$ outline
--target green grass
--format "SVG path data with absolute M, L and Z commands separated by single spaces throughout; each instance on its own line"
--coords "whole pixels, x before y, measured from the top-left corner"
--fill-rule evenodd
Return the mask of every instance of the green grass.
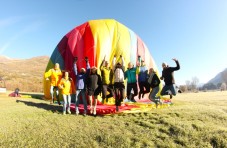
M 148 112 L 127 114 L 122 114 L 106 116 L 97 116 L 96 118 L 91 116 L 81 116 L 69 115 L 63 116 L 61 113 L 62 107 L 57 105 L 50 105 L 48 101 L 40 100 L 40 96 L 35 95 L 35 98 L 13 98 L 0 96 L 0 147 L 87 147 L 156 147 L 160 148 L 175 147 L 186 147 L 190 148 L 195 147 L 227 147 L 227 92 L 202 92 L 200 93 L 191 93 L 179 94 L 173 98 L 174 105 L 168 108 L 160 109 L 154 109 Z

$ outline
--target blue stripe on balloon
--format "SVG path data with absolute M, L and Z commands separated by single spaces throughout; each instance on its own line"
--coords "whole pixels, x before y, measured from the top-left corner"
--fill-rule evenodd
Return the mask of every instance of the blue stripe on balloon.
M 128 29 L 129 31 L 130 36 L 131 40 L 131 44 L 130 42 L 131 45 L 130 56 L 130 62 L 131 62 L 136 65 L 137 53 L 137 36 L 136 35 L 132 30 Z
M 63 53 L 60 53 L 58 49 L 58 47 L 56 47 L 51 56 L 50 59 L 51 60 L 53 64 L 58 63 L 59 63 L 60 67 L 60 69 L 65 69 L 64 61 L 62 57 Z

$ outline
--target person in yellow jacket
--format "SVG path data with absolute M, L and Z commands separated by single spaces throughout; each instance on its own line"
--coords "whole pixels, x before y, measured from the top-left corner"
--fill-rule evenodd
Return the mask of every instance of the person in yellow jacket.
M 67 113 L 70 114 L 71 114 L 70 108 L 71 102 L 72 87 L 71 82 L 72 81 L 70 77 L 69 79 L 69 73 L 67 72 L 65 72 L 64 76 L 61 80 L 58 86 L 60 87 L 58 88 L 62 90 L 63 100 L 64 100 L 63 107 L 63 115 L 67 114 L 66 113 L 66 111 L 67 109 Z
M 51 96 L 51 100 L 50 102 L 51 104 L 54 103 L 54 91 L 56 91 L 56 95 L 57 99 L 59 105 L 61 105 L 59 98 L 59 96 L 58 85 L 62 77 L 62 73 L 60 67 L 58 63 L 55 63 L 55 67 L 46 72 L 45 75 L 46 80 L 49 80 L 49 76 L 51 79 L 50 78 L 51 82 L 50 92 Z
M 110 84 L 112 84 L 111 80 L 112 82 L 111 75 L 112 70 L 109 66 L 109 65 L 108 61 L 105 60 L 106 56 L 105 56 L 101 64 L 100 68 L 102 80 L 102 103 L 104 103 L 105 98 L 107 103 L 108 102 L 108 98 L 112 97 L 114 96 L 113 85 Z M 108 96 L 107 93 L 107 92 L 109 92 Z

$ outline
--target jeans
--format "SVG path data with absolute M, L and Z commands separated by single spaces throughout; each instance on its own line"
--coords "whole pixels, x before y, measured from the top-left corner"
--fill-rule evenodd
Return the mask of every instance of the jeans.
M 173 84 L 171 85 L 165 85 L 162 90 L 161 93 L 162 97 L 164 95 L 170 95 L 169 91 L 171 91 L 172 95 L 176 96 L 174 95 L 176 95 L 175 85 Z
M 79 101 L 81 94 L 82 96 L 82 98 L 84 106 L 84 112 L 86 115 L 87 111 L 87 103 L 85 95 L 85 90 L 81 89 L 83 90 L 76 90 L 75 105 L 75 112 L 78 113 L 79 113 Z
M 63 108 L 63 112 L 65 112 L 66 111 L 66 107 L 68 112 L 69 110 L 70 112 L 71 99 L 71 95 L 69 94 L 70 95 L 63 94 L 63 101 L 64 99 Z
M 50 88 L 50 92 L 52 100 L 53 100 L 54 96 L 54 89 L 56 92 L 57 98 L 59 95 L 58 87 L 56 86 L 51 86 Z
M 153 90 L 150 92 L 149 99 L 152 101 L 156 103 L 159 102 L 160 98 L 161 97 L 156 97 L 156 95 L 159 91 L 159 86 L 156 87 L 151 89 Z
M 137 96 L 138 92 L 137 83 L 127 83 L 127 98 L 130 100 L 134 101 L 134 96 Z M 131 91 L 132 91 L 133 88 L 134 93 L 133 95 Z

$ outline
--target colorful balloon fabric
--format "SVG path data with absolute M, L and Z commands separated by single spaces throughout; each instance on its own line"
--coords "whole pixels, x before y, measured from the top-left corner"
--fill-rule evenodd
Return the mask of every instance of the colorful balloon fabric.
M 99 67 L 104 57 L 111 63 L 115 54 L 120 61 L 120 54 L 124 57 L 126 65 L 131 61 L 135 66 L 138 59 L 137 59 L 139 54 L 143 60 L 144 60 L 148 68 L 152 67 L 158 72 L 156 65 L 147 47 L 144 42 L 140 39 L 138 35 L 128 28 L 122 24 L 113 19 L 105 19 L 101 20 L 92 20 L 85 23 L 76 27 L 66 34 L 61 40 L 53 52 L 51 56 L 48 64 L 46 70 L 47 71 L 52 68 L 53 68 L 55 63 L 59 63 L 62 70 L 66 70 L 70 72 L 70 77 L 75 81 L 75 77 L 73 69 L 73 61 L 75 57 L 78 57 L 78 63 L 77 61 L 78 68 L 85 68 L 86 64 L 84 58 L 87 57 L 89 58 L 90 66 L 94 66 Z M 50 99 L 50 82 L 44 79 L 44 92 L 45 98 Z M 98 71 L 99 75 L 100 73 L 99 69 Z

